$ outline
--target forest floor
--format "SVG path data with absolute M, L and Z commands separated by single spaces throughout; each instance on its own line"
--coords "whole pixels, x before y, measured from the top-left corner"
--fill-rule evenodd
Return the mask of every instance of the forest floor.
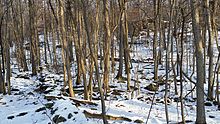
M 92 102 L 83 100 L 83 86 L 74 86 L 74 90 L 76 94 L 76 98 L 71 98 L 61 92 L 63 85 L 63 74 L 56 74 L 45 69 L 41 73 L 36 76 L 31 76 L 31 72 L 19 72 L 15 64 L 12 68 L 11 86 L 12 84 L 12 95 L 4 95 L 0 94 L 0 124 L 50 124 L 54 123 L 75 124 L 102 124 L 102 119 L 100 118 L 101 106 L 99 94 L 97 91 L 97 84 L 94 88 L 93 98 Z M 164 84 L 165 74 L 165 66 L 159 65 L 159 80 L 155 82 L 153 80 L 153 62 L 150 51 L 149 51 L 144 47 L 140 47 L 136 52 L 131 54 L 133 67 L 131 71 L 131 75 L 132 79 L 131 84 L 132 88 L 132 92 L 127 92 L 127 86 L 125 81 L 115 79 L 115 74 L 110 75 L 110 87 L 111 89 L 106 98 L 106 110 L 110 124 L 123 124 L 144 123 L 157 124 L 166 123 L 164 98 L 165 88 Z M 195 91 L 186 96 L 195 85 L 185 78 L 184 83 L 184 89 L 183 93 L 184 99 L 184 114 L 187 123 L 195 123 L 196 117 L 196 100 Z M 169 83 L 168 104 L 169 123 L 177 123 L 181 122 L 181 113 L 179 96 L 174 94 L 174 85 L 172 77 L 172 73 L 170 73 Z M 206 118 L 208 124 L 216 124 L 220 122 L 220 111 L 215 102 L 209 101 L 205 101 L 206 109 Z M 180 84 L 178 80 L 177 84 L 179 92 Z M 205 92 L 207 92 L 207 84 L 205 84 Z M 193 76 L 192 81 L 196 80 L 195 76 Z M 75 82 L 76 78 L 74 76 L 73 81 Z M 190 69 L 188 73 L 190 75 Z

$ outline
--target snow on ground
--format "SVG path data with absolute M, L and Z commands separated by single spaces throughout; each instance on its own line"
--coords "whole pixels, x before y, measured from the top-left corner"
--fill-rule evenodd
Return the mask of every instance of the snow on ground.
M 84 115 L 83 111 L 85 110 L 92 113 L 101 113 L 100 101 L 95 100 L 94 102 L 100 105 L 96 106 L 92 106 L 86 105 L 82 106 L 78 106 L 67 97 L 63 97 L 66 99 L 60 99 L 49 101 L 44 98 L 44 95 L 57 95 L 60 93 L 59 89 L 61 85 L 54 88 L 55 90 L 47 94 L 40 93 L 36 90 L 38 85 L 43 84 L 37 80 L 37 78 L 30 79 L 18 78 L 13 77 L 11 80 L 13 88 L 12 95 L 0 96 L 0 124 L 15 124 L 19 123 L 24 124 L 44 124 L 51 123 L 51 119 L 52 119 L 57 115 L 64 117 L 66 119 L 65 124 L 75 123 L 78 124 L 92 123 L 97 124 L 102 123 L 102 119 L 94 119 L 88 118 Z M 124 117 L 128 118 L 132 120 L 131 122 L 127 121 L 108 121 L 111 123 L 121 123 L 128 124 L 135 123 L 135 121 L 140 120 L 145 123 L 149 112 L 153 95 L 153 92 L 141 89 L 141 94 L 133 99 L 127 99 L 126 97 L 128 93 L 125 92 L 124 95 L 117 96 L 117 100 L 112 99 L 106 102 L 107 115 L 110 115 Z M 149 118 L 148 123 L 166 123 L 165 117 L 163 99 L 161 99 L 163 93 L 159 92 L 156 95 L 150 115 L 150 120 Z M 180 112 L 180 103 L 178 104 L 172 100 L 171 100 L 168 107 L 169 111 L 169 118 L 171 122 L 175 123 L 181 121 Z M 219 123 L 220 113 L 214 105 L 207 107 L 206 108 L 207 123 L 212 124 Z M 185 101 L 185 110 L 186 120 L 191 121 L 195 121 L 195 115 L 196 111 L 195 102 L 189 102 Z M 45 82 L 46 86 L 51 86 L 46 90 L 47 92 L 50 87 L 57 86 L 52 83 Z M 48 104 L 52 104 L 52 107 L 44 107 Z
M 45 69 L 42 73 L 35 77 L 31 77 L 31 72 L 17 72 L 16 66 L 12 66 L 12 76 L 11 80 L 12 86 L 12 95 L 0 95 L 0 124 L 52 124 L 52 121 L 56 123 L 60 122 L 64 124 L 102 124 L 102 119 L 89 118 L 85 115 L 85 111 L 87 112 L 99 114 L 101 113 L 101 107 L 99 99 L 99 93 L 95 92 L 93 95 L 94 100 L 92 101 L 95 105 L 87 104 L 80 104 L 70 99 L 64 94 L 62 94 L 61 90 L 63 86 L 63 75 L 54 74 L 53 72 L 50 72 Z M 134 86 L 138 79 L 140 90 L 135 90 L 132 92 L 126 92 L 126 84 L 121 81 L 119 82 L 114 78 L 115 74 L 110 76 L 111 77 L 110 82 L 111 91 L 106 101 L 106 110 L 108 115 L 119 117 L 123 117 L 123 120 L 109 120 L 109 124 L 122 124 L 145 123 L 147 120 L 148 115 L 150 112 L 148 123 L 153 124 L 159 124 L 166 123 L 165 112 L 165 107 L 163 98 L 164 96 L 164 85 L 160 85 L 157 92 L 147 90 L 146 87 L 153 82 L 153 71 L 152 54 L 147 48 L 138 46 L 137 51 L 131 54 L 131 57 L 134 61 L 131 75 L 132 79 L 131 86 Z M 168 100 L 169 119 L 171 123 L 176 123 L 181 122 L 181 118 L 180 103 L 178 102 L 178 97 L 174 93 L 174 84 L 172 80 L 170 82 L 170 91 L 168 95 L 169 101 Z M 184 99 L 184 112 L 187 123 L 195 123 L 196 117 L 196 110 L 195 93 L 193 91 L 194 95 L 192 99 L 190 95 Z M 208 124 L 216 124 L 220 122 L 220 112 L 217 105 L 216 107 L 211 101 L 206 101 L 206 115 Z M 184 95 L 186 95 L 191 89 L 195 85 L 186 80 L 184 83 Z M 83 96 L 82 89 L 81 87 L 75 87 L 76 92 L 76 99 L 82 100 Z M 164 66 L 160 65 L 159 68 L 159 75 L 164 75 L 165 71 Z M 136 63 L 135 60 L 140 60 L 143 62 Z M 154 93 L 156 93 L 154 99 L 153 101 Z M 152 109 L 150 110 L 152 104 Z M 73 81 L 75 81 L 74 77 Z

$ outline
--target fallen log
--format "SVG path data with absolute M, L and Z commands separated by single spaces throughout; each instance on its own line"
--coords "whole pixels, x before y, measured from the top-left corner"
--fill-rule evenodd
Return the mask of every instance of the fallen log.
M 80 104 L 82 104 L 87 105 L 85 104 L 91 105 L 98 106 L 98 104 L 91 101 L 78 99 L 74 98 L 69 98 L 70 100 L 74 102 Z
M 48 101 L 60 99 L 64 99 L 65 101 L 66 98 L 70 98 L 69 99 L 77 104 L 90 105 L 98 106 L 98 104 L 91 101 L 79 99 L 68 97 L 59 96 L 55 96 L 45 95 L 44 98 L 45 99 L 49 100 Z
M 102 119 L 103 117 L 102 118 L 103 115 L 102 114 L 92 113 L 89 112 L 85 110 L 84 110 L 83 114 L 84 113 L 86 117 L 91 118 Z M 107 120 L 118 120 L 131 122 L 132 120 L 126 117 L 121 117 L 109 115 L 106 115 Z

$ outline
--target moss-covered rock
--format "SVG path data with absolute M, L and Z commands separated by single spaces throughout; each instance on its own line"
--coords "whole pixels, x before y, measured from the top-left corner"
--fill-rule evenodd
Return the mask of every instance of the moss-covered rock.
M 152 83 L 150 84 L 143 89 L 145 89 L 151 91 L 158 91 L 159 87 L 160 86 L 154 83 Z
M 57 115 L 56 114 L 53 118 L 53 122 L 56 124 L 67 121 L 67 118 L 66 120 L 63 116 Z
M 54 104 L 55 103 L 49 103 L 45 104 L 45 107 L 49 109 L 53 109 L 52 108 Z

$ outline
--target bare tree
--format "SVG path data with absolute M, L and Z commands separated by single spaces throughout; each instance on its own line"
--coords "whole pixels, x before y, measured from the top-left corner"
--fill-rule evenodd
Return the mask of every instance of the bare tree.
M 84 20 L 85 28 L 87 36 L 87 41 L 88 43 L 91 56 L 94 62 L 95 68 L 95 73 L 97 78 L 99 91 L 100 92 L 101 102 L 102 111 L 103 123 L 105 124 L 109 123 L 107 121 L 106 114 L 106 110 L 104 96 L 102 86 L 101 79 L 99 71 L 98 61 L 95 54 L 94 53 L 93 48 L 92 50 L 92 45 L 97 45 L 95 44 L 90 44 L 92 43 L 91 40 L 91 36 L 89 32 L 90 28 L 89 30 L 89 22 L 87 21 L 90 21 L 86 18 L 84 17 L 87 17 L 88 12 L 85 9 L 87 6 L 85 6 L 89 4 L 84 0 L 80 1 L 82 2 L 82 5 L 84 9 L 83 8 L 83 14 L 84 18 L 83 18 Z M 98 2 L 95 4 L 100 4 L 100 1 L 99 0 L 95 1 Z M 100 5 L 95 5 L 98 6 Z M 96 30 L 98 30 L 97 28 Z
M 109 14 L 109 7 L 108 2 L 110 1 L 106 0 L 103 0 L 103 5 L 104 9 L 103 13 L 104 15 L 104 33 L 105 31 L 104 36 L 104 47 L 103 51 L 104 55 L 104 78 L 103 76 L 104 88 L 106 94 L 108 89 L 109 91 L 109 81 L 110 65 L 110 48 L 111 38 L 110 33 L 111 35 L 110 30 Z
M 185 24 L 186 19 L 184 11 L 185 8 L 180 8 L 182 19 L 181 36 L 180 43 L 181 49 L 180 58 L 176 58 L 180 60 L 179 62 L 181 63 L 179 63 L 180 69 L 180 84 L 181 82 L 180 87 L 180 95 L 181 109 L 182 123 L 186 123 L 185 120 L 184 110 L 183 97 L 183 71 L 182 73 L 183 69 L 183 61 L 184 45 L 184 40 L 183 42 L 184 38 L 183 40 L 184 36 Z
M 214 79 L 214 75 L 213 68 L 214 70 L 213 63 L 214 65 L 213 60 L 213 50 L 214 38 L 213 27 L 211 21 L 211 17 L 210 12 L 211 14 L 211 9 L 209 7 L 209 0 L 203 0 L 202 3 L 204 11 L 204 15 L 203 17 L 205 21 L 205 26 L 208 31 L 208 51 L 209 61 L 209 65 L 208 82 L 208 95 L 209 99 L 213 99 L 213 90 L 214 82 L 213 84 Z M 206 34 L 206 30 L 204 34 L 205 36 Z
M 127 90 L 130 91 L 130 79 L 131 81 L 130 76 L 130 52 L 128 44 L 128 32 L 127 15 L 126 9 L 127 4 L 125 0 L 119 0 L 120 16 L 119 33 L 120 38 L 119 49 L 119 68 L 116 78 L 120 80 L 122 79 L 123 65 L 123 61 L 125 65 L 125 69 L 127 76 Z M 124 60 L 123 58 L 124 56 Z
M 62 42 L 63 48 L 65 53 L 62 54 L 65 54 L 65 57 L 63 61 L 65 63 L 64 66 L 66 66 L 66 72 L 64 71 L 64 76 L 65 74 L 66 73 L 67 73 L 68 78 L 68 82 L 70 97 L 74 97 L 75 95 L 73 90 L 72 79 L 71 70 L 70 66 L 69 53 L 68 42 L 66 38 L 66 31 L 64 23 L 64 2 L 61 0 L 59 0 L 59 5 L 60 3 L 59 7 L 60 23 L 60 30 Z
M 157 43 L 158 39 L 158 1 L 160 0 L 154 0 L 154 29 L 153 44 L 153 51 L 154 65 L 154 80 L 157 80 L 158 78 L 158 54 L 157 50 L 158 42 Z
M 31 60 L 32 70 L 32 75 L 36 75 L 37 73 L 38 60 L 37 55 L 38 57 L 37 46 L 38 48 L 37 44 L 38 40 L 37 42 L 36 35 L 37 35 L 36 32 L 35 21 L 36 13 L 35 9 L 36 11 L 35 2 L 32 0 L 28 0 L 29 14 L 29 21 L 30 33 L 29 35 L 31 36 L 29 37 L 30 39 L 31 56 Z
M 0 68 L 1 72 L 0 73 L 0 93 L 4 93 L 5 94 L 6 93 L 5 84 L 2 71 L 2 65 L 4 62 L 3 60 L 2 62 L 0 58 L 1 63 L 0 64 Z M 1 18 L 0 23 L 0 32 L 2 31 L 3 21 L 5 13 L 6 12 L 2 9 L 4 8 L 0 8 L 0 20 Z M 0 41 L 1 49 L 2 52 L 2 43 L 3 42 L 2 37 L 2 33 L 0 33 Z M 1 51 L 1 57 L 3 58 L 3 51 L 2 53 Z M 2 3 L 0 2 L 1 7 L 2 5 Z
M 203 50 L 203 44 L 200 27 L 199 10 L 198 6 L 200 5 L 199 2 L 201 1 L 197 0 L 191 0 L 192 19 L 193 32 L 194 36 L 194 41 L 196 53 L 196 63 L 197 77 L 196 90 L 197 102 L 196 123 L 202 124 L 200 123 L 206 123 L 205 111 L 204 102 L 204 79 L 205 81 L 204 73 L 205 69 L 203 65 L 204 65 Z

